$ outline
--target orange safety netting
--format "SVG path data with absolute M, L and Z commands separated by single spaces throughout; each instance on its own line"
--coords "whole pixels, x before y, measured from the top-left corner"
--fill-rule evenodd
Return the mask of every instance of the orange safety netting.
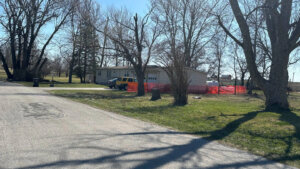
M 244 94 L 246 93 L 246 89 L 244 86 L 221 86 L 220 88 L 217 86 L 206 86 L 194 85 L 190 85 L 188 89 L 188 93 L 199 94 L 218 94 L 218 89 L 220 90 L 220 94 L 234 94 L 236 90 L 236 93 L 239 94 Z M 152 92 L 150 91 L 154 88 L 158 88 L 163 93 L 167 93 L 171 91 L 171 87 L 170 84 L 166 84 L 150 83 L 144 83 L 145 92 Z M 128 85 L 127 91 L 130 92 L 137 92 L 138 86 L 137 82 L 129 82 Z
M 245 94 L 246 92 L 246 88 L 245 86 L 219 86 L 221 87 L 215 86 L 209 86 L 208 89 L 207 94 L 218 94 L 218 90 L 220 90 L 219 94 L 234 94 L 236 90 L 236 93 L 239 94 Z M 234 88 L 236 87 L 236 89 Z

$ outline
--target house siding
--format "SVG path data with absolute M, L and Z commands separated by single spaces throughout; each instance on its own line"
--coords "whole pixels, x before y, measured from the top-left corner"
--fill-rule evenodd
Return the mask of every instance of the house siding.
M 112 79 L 112 78 L 128 76 L 126 77 L 136 77 L 135 73 L 133 68 L 111 68 L 107 67 L 109 68 L 102 68 L 98 70 L 97 71 L 96 83 L 101 84 L 106 84 L 108 80 Z M 170 84 L 170 80 L 167 74 L 162 68 L 158 67 L 150 67 L 146 69 L 145 78 L 145 82 L 153 83 L 166 84 Z M 187 69 L 188 76 L 190 84 L 191 85 L 206 85 L 207 75 L 206 73 L 205 73 L 190 69 Z

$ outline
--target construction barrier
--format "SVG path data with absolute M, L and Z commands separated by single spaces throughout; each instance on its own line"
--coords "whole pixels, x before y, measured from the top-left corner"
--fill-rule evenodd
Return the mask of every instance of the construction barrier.
M 208 89 L 207 94 L 219 94 L 217 93 L 224 94 L 234 94 L 236 92 L 238 94 L 245 94 L 246 92 L 246 87 L 244 86 L 219 86 L 221 87 L 215 86 L 209 86 Z
M 197 94 L 219 94 L 217 93 L 224 94 L 234 94 L 235 92 L 238 94 L 245 94 L 246 92 L 246 87 L 242 86 L 223 86 L 217 87 L 219 86 L 206 86 L 194 85 L 190 85 L 188 89 L 188 93 Z M 152 87 L 153 88 L 157 88 L 163 93 L 167 93 L 171 92 L 171 85 L 169 84 L 148 83 L 147 83 L 144 83 L 144 86 L 145 92 L 151 92 Z M 136 82 L 129 82 L 128 85 L 127 91 L 130 92 L 137 92 L 138 87 L 138 83 Z M 217 91 L 220 90 L 220 92 Z

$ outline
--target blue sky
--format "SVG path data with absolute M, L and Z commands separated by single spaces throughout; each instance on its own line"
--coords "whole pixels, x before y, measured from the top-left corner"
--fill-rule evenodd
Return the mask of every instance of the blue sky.
M 95 0 L 101 5 L 102 9 L 105 9 L 110 7 L 113 6 L 117 8 L 125 7 L 132 13 L 145 14 L 147 12 L 149 1 L 147 0 Z

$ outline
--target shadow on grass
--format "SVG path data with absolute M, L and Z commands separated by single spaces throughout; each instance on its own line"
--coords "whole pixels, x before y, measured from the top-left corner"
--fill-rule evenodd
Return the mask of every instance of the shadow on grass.
M 168 105 L 151 106 L 142 107 L 128 108 L 122 108 L 123 111 L 135 113 L 142 113 L 140 114 L 148 113 L 157 112 L 162 113 L 166 111 L 166 110 L 175 107 L 171 104 L 166 104 Z
M 197 154 L 199 149 L 203 148 L 204 146 L 213 141 L 224 139 L 238 129 L 242 124 L 255 118 L 260 113 L 264 113 L 264 111 L 257 111 L 253 112 L 250 112 L 235 120 L 229 123 L 224 127 L 218 130 L 206 133 L 201 132 L 192 134 L 210 134 L 207 137 L 191 139 L 187 144 L 175 145 L 170 144 L 164 147 L 156 147 L 140 150 L 129 151 L 117 150 L 121 152 L 116 154 L 96 157 L 96 158 L 72 160 L 62 160 L 23 167 L 21 168 L 25 168 L 66 167 L 74 167 L 85 164 L 96 165 L 108 163 L 112 165 L 118 163 L 122 167 L 122 163 L 133 162 L 137 162 L 140 163 L 131 168 L 137 169 L 156 168 L 162 167 L 167 164 L 176 161 L 181 162 L 184 168 L 184 163 L 188 161 L 192 155 Z M 275 163 L 274 162 L 261 158 L 258 160 L 249 160 L 245 162 L 239 162 L 228 164 L 217 164 L 206 168 L 235 168 L 261 165 L 262 166 Z M 296 133 L 290 137 L 299 139 L 300 129 L 300 118 L 294 113 L 290 111 L 279 111 L 275 113 L 280 114 L 280 120 L 287 122 L 296 128 Z M 300 156 L 299 154 L 289 155 L 292 147 L 292 141 L 290 139 L 285 143 L 289 145 L 286 150 L 286 154 L 276 158 L 269 158 L 273 160 L 283 162 L 299 160 Z M 142 138 L 150 135 L 179 135 L 185 133 L 173 132 L 141 132 L 139 133 L 132 133 L 118 134 L 115 136 L 129 136 L 140 135 Z M 138 157 L 136 159 L 130 158 L 126 161 L 126 156 L 136 155 L 138 156 L 144 153 L 154 154 L 157 153 L 159 154 L 153 158 L 142 159 Z M 195 168 L 199 168 L 198 164 L 204 163 L 200 157 L 206 154 L 200 153 Z M 233 157 L 228 156 L 223 158 L 228 158 L 228 160 Z M 164 151 L 163 155 L 158 153 Z M 214 150 L 218 152 L 222 150 Z
M 294 134 L 287 139 L 286 143 L 288 146 L 285 151 L 285 156 L 281 157 L 283 158 L 288 157 L 288 154 L 291 153 L 292 148 L 293 144 L 293 141 L 292 141 L 295 137 L 298 141 L 299 143 L 300 139 L 300 117 L 295 114 L 294 112 L 288 111 L 279 111 L 276 113 L 280 114 L 280 120 L 287 122 L 292 125 L 294 126 L 295 130 L 296 130 Z

